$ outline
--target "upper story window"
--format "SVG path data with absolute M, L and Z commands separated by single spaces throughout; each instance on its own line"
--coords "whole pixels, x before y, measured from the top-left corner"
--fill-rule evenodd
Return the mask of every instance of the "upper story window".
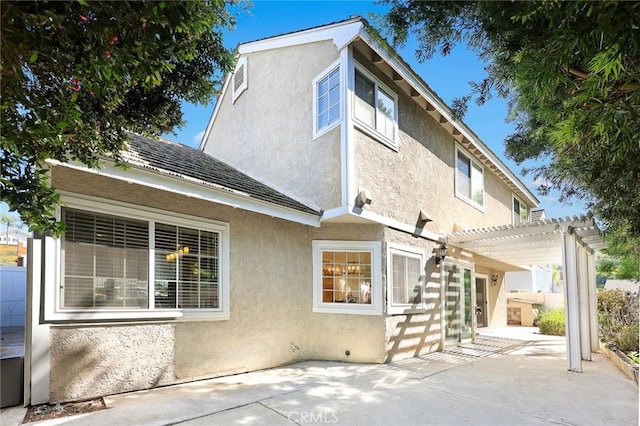
M 422 252 L 396 247 L 390 246 L 387 258 L 389 263 L 388 266 L 389 270 L 387 275 L 388 279 L 388 307 L 387 309 L 389 314 L 400 313 L 417 309 L 424 309 L 424 276 L 423 272 L 424 266 L 424 256 Z
M 381 314 L 381 246 L 380 242 L 334 241 L 313 241 L 314 298 L 313 312 L 360 314 Z
M 513 196 L 513 218 L 512 220 L 514 225 L 518 225 L 523 224 L 528 222 L 528 213 L 527 206 L 517 198 Z
M 484 205 L 484 179 L 482 166 L 468 155 L 456 148 L 456 169 L 455 180 L 456 196 L 478 208 L 483 209 Z
M 397 96 L 389 89 L 377 81 L 372 74 L 358 66 L 355 68 L 354 83 L 354 118 L 357 124 L 392 147 L 397 149 Z
M 84 318 L 101 319 L 149 316 L 148 312 L 172 310 L 184 314 L 228 318 L 228 260 L 227 225 L 179 220 L 173 222 L 170 217 L 142 217 L 132 209 L 121 207 L 119 215 L 94 209 L 63 208 L 61 215 L 68 228 L 60 242 L 61 266 L 59 293 L 59 314 L 69 313 L 72 318 Z
M 231 85 L 232 83 L 232 100 L 235 104 L 236 99 L 246 90 L 248 86 L 247 71 L 247 57 L 241 57 L 238 61 L 235 68 L 232 78 Z
M 340 68 L 334 64 L 325 71 L 313 80 L 314 95 L 314 138 L 339 124 L 341 118 L 340 85 Z

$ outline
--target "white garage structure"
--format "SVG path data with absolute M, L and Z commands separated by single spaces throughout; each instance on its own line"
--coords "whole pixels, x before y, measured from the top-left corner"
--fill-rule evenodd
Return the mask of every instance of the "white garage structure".
M 575 217 L 562 219 L 547 219 L 520 225 L 510 225 L 451 233 L 447 238 L 447 243 L 468 251 L 509 264 L 521 267 L 531 265 L 562 264 L 565 277 L 564 295 L 568 367 L 569 371 L 582 372 L 581 360 L 591 360 L 591 353 L 599 349 L 595 255 L 597 250 L 607 247 L 602 234 L 594 220 L 586 217 Z

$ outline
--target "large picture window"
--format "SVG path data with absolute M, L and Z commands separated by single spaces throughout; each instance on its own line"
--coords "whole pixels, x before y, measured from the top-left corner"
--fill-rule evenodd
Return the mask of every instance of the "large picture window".
M 152 216 L 146 220 L 138 217 L 72 208 L 63 208 L 61 213 L 67 229 L 60 242 L 61 256 L 60 309 L 64 312 L 138 311 L 173 310 L 192 311 L 196 313 L 229 313 L 225 301 L 228 290 L 226 280 L 227 272 L 222 270 L 229 252 L 225 242 L 227 229 L 225 225 L 212 224 L 195 227 L 193 222 L 184 225 Z
M 211 232 L 158 223 L 155 227 L 155 308 L 219 308 L 218 281 L 219 270 L 218 255 L 218 234 Z
M 148 224 L 142 221 L 71 209 L 65 209 L 63 218 L 68 228 L 62 242 L 64 258 L 63 308 L 147 308 L 149 299 L 148 272 Z
M 483 169 L 481 165 L 460 150 L 456 150 L 456 195 L 460 198 L 479 208 L 484 208 L 484 182 Z
M 380 290 L 381 282 L 380 259 L 380 242 L 314 241 L 314 311 L 319 312 L 372 314 L 381 313 L 381 299 Z
M 383 142 L 397 149 L 396 135 L 397 137 L 397 98 L 390 90 L 384 87 L 379 83 L 367 72 L 359 68 L 355 68 L 354 83 L 354 117 L 356 122 L 368 130 L 372 131 L 374 135 L 382 137 Z

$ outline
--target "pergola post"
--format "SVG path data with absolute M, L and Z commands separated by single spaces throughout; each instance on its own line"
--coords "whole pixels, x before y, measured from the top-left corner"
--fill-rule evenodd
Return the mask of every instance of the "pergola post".
M 580 330 L 580 319 L 579 310 L 580 304 L 578 294 L 578 284 L 576 246 L 576 238 L 571 227 L 568 227 L 563 234 L 562 246 L 563 260 L 563 267 L 565 274 L 565 284 L 564 288 L 565 304 L 565 330 L 567 346 L 568 371 L 582 372 L 581 357 Z
M 591 361 L 591 334 L 590 319 L 591 315 L 589 299 L 590 295 L 587 254 L 587 249 L 582 244 L 578 244 L 577 249 L 578 283 L 578 291 L 580 306 L 579 312 L 580 320 L 580 336 L 581 356 L 582 360 Z
M 597 300 L 596 272 L 595 257 L 595 252 L 592 250 L 587 250 L 587 263 L 589 286 L 590 319 L 589 319 L 591 334 L 590 332 L 591 340 L 591 352 L 597 352 L 599 349 L 599 330 Z

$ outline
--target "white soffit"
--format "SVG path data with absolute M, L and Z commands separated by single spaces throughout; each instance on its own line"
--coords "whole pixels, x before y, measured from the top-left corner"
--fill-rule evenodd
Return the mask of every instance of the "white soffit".
M 566 232 L 575 234 L 579 243 L 592 250 L 598 250 L 606 247 L 606 243 L 599 229 L 593 220 L 585 217 L 575 217 L 560 219 L 549 219 L 521 225 L 510 225 L 457 232 L 447 235 L 447 242 L 452 245 L 508 264 L 520 266 L 562 263 L 563 237 Z

